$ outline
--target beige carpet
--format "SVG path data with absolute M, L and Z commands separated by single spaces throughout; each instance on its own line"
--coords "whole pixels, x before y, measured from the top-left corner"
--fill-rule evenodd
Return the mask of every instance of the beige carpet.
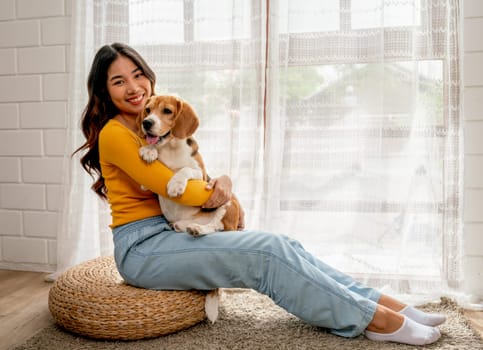
M 68 333 L 55 326 L 48 327 L 14 350 L 50 349 L 89 350 L 105 349 L 110 350 L 129 350 L 174 349 L 178 350 L 191 349 L 337 349 L 375 349 L 379 350 L 394 349 L 437 349 L 470 350 L 483 349 L 483 341 L 469 325 L 455 303 L 443 297 L 440 303 L 425 305 L 423 309 L 447 314 L 449 320 L 440 328 L 443 335 L 437 343 L 424 347 L 416 347 L 390 343 L 372 342 L 361 336 L 354 339 L 346 339 L 332 335 L 323 330 L 307 325 L 277 306 L 268 298 L 253 291 L 225 290 L 222 297 L 219 320 L 213 325 L 203 322 L 187 330 L 174 334 L 154 339 L 131 342 L 110 342 L 87 339 Z

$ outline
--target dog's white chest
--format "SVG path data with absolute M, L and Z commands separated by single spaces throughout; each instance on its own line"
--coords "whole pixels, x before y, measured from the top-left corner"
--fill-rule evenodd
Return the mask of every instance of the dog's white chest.
M 166 166 L 174 171 L 178 170 L 185 167 L 189 167 L 195 169 L 201 169 L 197 161 L 191 156 L 192 148 L 187 144 L 186 140 L 180 140 L 172 139 L 168 143 L 158 150 L 158 159 L 163 162 Z

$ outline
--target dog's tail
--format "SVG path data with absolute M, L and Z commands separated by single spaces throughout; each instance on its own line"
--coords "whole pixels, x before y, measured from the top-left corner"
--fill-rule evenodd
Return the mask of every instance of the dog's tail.
M 218 317 L 219 309 L 218 311 L 219 305 L 219 290 L 217 289 L 212 291 L 211 291 L 206 295 L 205 300 L 205 312 L 209 321 L 214 324 Z

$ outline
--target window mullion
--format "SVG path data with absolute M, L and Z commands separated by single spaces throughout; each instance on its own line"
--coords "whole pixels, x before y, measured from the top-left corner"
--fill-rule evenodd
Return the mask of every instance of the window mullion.
M 184 42 L 186 43 L 190 43 L 194 41 L 194 1 L 192 0 L 186 0 L 182 3 L 184 3 Z
M 340 0 L 339 8 L 340 8 L 339 12 L 340 20 L 340 31 L 342 32 L 346 32 L 351 31 L 352 26 L 351 23 L 351 1 L 353 0 Z

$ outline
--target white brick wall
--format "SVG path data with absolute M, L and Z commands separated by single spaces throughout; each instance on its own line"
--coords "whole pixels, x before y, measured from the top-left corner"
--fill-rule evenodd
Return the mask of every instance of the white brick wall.
M 465 198 L 464 215 L 465 227 L 464 231 L 465 245 L 465 280 L 466 290 L 478 299 L 483 300 L 483 181 L 483 71 L 482 67 L 483 57 L 483 43 L 480 36 L 483 31 L 483 0 L 463 0 L 463 64 L 463 78 L 464 82 L 463 101 L 465 136 Z
M 60 167 L 65 138 L 64 131 L 66 123 L 67 78 L 70 26 L 71 0 L 2 0 L 0 4 L 0 217 L 0 268 L 39 270 L 51 270 L 55 268 L 56 251 L 55 230 L 61 204 Z M 483 27 L 483 0 L 462 0 L 463 10 L 464 88 L 463 92 L 465 131 L 465 252 L 466 288 L 473 294 L 483 298 L 483 217 L 480 212 L 483 205 L 483 113 L 483 42 L 481 38 Z
M 71 0 L 1 0 L 0 5 L 0 193 L 0 268 L 51 271 L 55 270 L 57 224 L 61 208 L 62 161 L 65 141 L 68 66 L 68 55 L 70 47 Z

